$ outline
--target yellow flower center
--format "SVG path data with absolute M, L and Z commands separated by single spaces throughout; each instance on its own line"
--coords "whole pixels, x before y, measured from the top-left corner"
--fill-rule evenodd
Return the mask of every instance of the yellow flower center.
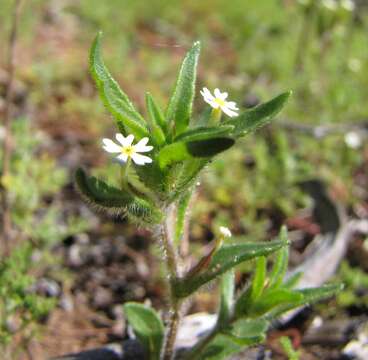
M 225 106 L 225 101 L 220 98 L 215 98 L 215 99 L 214 101 L 221 107 Z
M 121 151 L 122 153 L 127 155 L 128 157 L 132 157 L 130 156 L 135 153 L 134 146 L 128 146 L 124 147 L 121 147 Z

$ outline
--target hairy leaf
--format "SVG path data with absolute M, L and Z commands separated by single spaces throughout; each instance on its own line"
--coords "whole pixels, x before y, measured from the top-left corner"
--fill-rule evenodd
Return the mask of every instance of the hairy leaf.
M 282 283 L 287 270 L 288 264 L 289 254 L 288 247 L 285 247 L 277 252 L 275 261 L 271 272 L 269 276 L 270 281 L 269 288 L 275 288 L 279 287 Z M 279 236 L 281 240 L 287 241 L 288 239 L 287 231 L 286 227 L 282 227 L 281 231 Z
M 173 141 L 194 141 L 210 139 L 228 135 L 234 128 L 231 124 L 226 126 L 206 127 L 199 127 L 192 129 L 186 131 L 177 136 Z
M 135 334 L 144 347 L 150 360 L 160 360 L 160 353 L 164 338 L 164 326 L 159 316 L 155 311 L 155 310 L 142 304 L 131 302 L 123 305 L 125 315 L 133 329 Z
M 265 256 L 262 256 L 256 259 L 256 267 L 254 275 L 251 286 L 247 287 L 239 297 L 236 303 L 235 310 L 236 317 L 240 317 L 244 315 L 252 304 L 260 297 L 263 291 L 265 283 L 266 277 L 266 268 L 267 264 Z
M 270 312 L 267 316 L 268 319 L 273 319 L 290 310 L 297 308 L 301 306 L 308 305 L 315 303 L 321 300 L 329 298 L 335 295 L 342 290 L 343 290 L 344 286 L 343 284 L 329 284 L 321 287 L 315 288 L 302 289 L 293 291 L 303 296 L 299 299 L 288 304 L 283 304 L 277 307 Z
M 84 200 L 94 208 L 98 210 L 103 211 L 111 215 L 118 216 L 122 216 L 126 215 L 134 217 L 134 219 L 149 223 L 156 223 L 160 221 L 162 217 L 161 212 L 146 200 L 135 196 L 128 192 L 124 192 L 116 188 L 105 183 L 105 182 L 94 177 L 90 177 L 81 169 L 77 169 L 75 177 L 77 189 Z
M 200 42 L 195 42 L 193 46 L 186 55 L 183 61 L 172 96 L 170 100 L 166 114 L 166 118 L 171 127 L 174 128 L 174 132 L 178 134 L 186 130 L 190 121 L 192 110 L 192 105 L 194 97 L 197 66 L 200 50 Z
M 214 253 L 208 266 L 206 271 L 192 276 L 177 280 L 175 288 L 175 296 L 179 298 L 188 296 L 200 287 L 228 270 L 245 261 L 261 256 L 265 256 L 274 252 L 287 245 L 287 242 L 279 241 L 273 241 L 271 242 L 264 242 L 228 245 L 223 245 L 218 251 Z
M 265 125 L 273 119 L 281 110 L 289 98 L 292 92 L 286 92 L 265 103 L 260 104 L 254 108 L 244 112 L 237 117 L 232 119 L 225 122 L 224 125 L 234 125 L 235 127 L 231 135 L 235 137 L 240 137 L 252 132 Z
M 161 168 L 163 169 L 168 166 L 174 163 L 181 162 L 185 160 L 189 160 L 195 158 L 203 158 L 212 157 L 230 148 L 234 144 L 234 140 L 229 138 L 213 138 L 211 139 L 184 142 L 184 141 L 175 142 L 166 146 L 162 148 L 158 156 L 158 160 Z
M 235 274 L 234 269 L 231 269 L 225 273 L 221 277 L 221 285 L 220 290 L 221 288 L 220 306 L 218 318 L 218 326 L 220 327 L 228 321 L 231 316 L 233 305 L 234 300 L 235 282 Z
M 151 95 L 152 94 L 146 93 L 146 106 L 148 111 L 149 119 L 150 119 L 149 126 L 151 130 L 152 138 L 155 144 L 159 146 L 163 145 L 165 142 L 165 137 L 164 130 L 166 129 L 166 125 L 165 120 L 160 108 L 158 106 Z
M 252 305 L 248 310 L 246 315 L 251 316 L 260 316 L 266 313 L 279 305 L 288 304 L 294 303 L 303 300 L 303 295 L 295 291 L 287 289 L 277 288 L 279 289 L 272 289 L 266 292 L 256 301 Z
M 136 111 L 133 105 L 125 93 L 121 89 L 116 81 L 112 77 L 105 65 L 102 59 L 101 52 L 101 41 L 102 33 L 100 32 L 96 37 L 92 45 L 90 52 L 90 71 L 98 89 L 103 102 L 105 106 L 111 113 L 117 121 L 117 125 L 120 131 L 125 134 L 128 132 L 136 136 L 138 139 L 148 135 L 148 131 L 145 125 L 145 122 L 141 115 Z

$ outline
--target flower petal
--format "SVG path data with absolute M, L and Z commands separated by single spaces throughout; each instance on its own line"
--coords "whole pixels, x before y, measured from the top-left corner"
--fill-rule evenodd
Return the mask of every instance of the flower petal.
M 116 158 L 119 162 L 124 163 L 126 163 L 128 159 L 128 155 L 124 153 L 121 154 L 116 157 Z
M 234 110 L 239 110 L 239 109 L 236 104 L 235 102 L 231 101 L 230 102 L 226 102 L 226 105 L 229 109 Z
M 126 137 L 119 133 L 117 133 L 116 136 L 117 141 L 119 141 L 122 145 L 122 146 L 126 147 L 131 146 L 134 140 L 134 135 L 131 134 Z
M 148 157 L 137 153 L 133 153 L 131 156 L 131 157 L 135 164 L 140 165 L 144 165 L 146 163 L 151 163 L 152 161 L 152 159 Z
M 238 113 L 229 109 L 228 107 L 224 106 L 220 108 L 222 109 L 221 110 L 227 115 L 231 117 L 239 116 L 238 115 Z
M 117 153 L 121 152 L 121 146 L 120 146 L 115 143 L 110 139 L 106 138 L 103 138 L 102 143 L 103 141 L 103 148 L 106 152 L 113 153 Z
M 223 92 L 219 97 L 220 99 L 224 100 L 228 97 L 228 93 L 227 92 Z
M 153 148 L 153 146 L 146 146 L 147 142 L 148 144 L 149 138 L 147 137 L 143 138 L 134 146 L 136 152 L 148 152 L 152 150 Z
M 209 103 L 209 101 L 213 101 L 215 99 L 214 97 L 207 88 L 203 88 L 202 92 L 201 90 L 200 92 L 206 102 Z

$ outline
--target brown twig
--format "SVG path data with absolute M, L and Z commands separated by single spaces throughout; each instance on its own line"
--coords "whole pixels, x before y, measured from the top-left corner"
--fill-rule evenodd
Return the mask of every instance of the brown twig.
M 12 107 L 15 66 L 15 50 L 17 39 L 19 17 L 22 0 L 14 0 L 12 20 L 8 44 L 9 47 L 7 63 L 8 69 L 8 79 L 6 89 L 5 103 L 3 124 L 4 128 L 3 157 L 2 180 L 6 179 L 9 175 L 10 169 L 10 162 L 12 149 L 11 128 Z M 3 222 L 2 234 L 3 242 L 3 253 L 5 254 L 9 253 L 11 229 L 10 206 L 9 193 L 4 185 L 2 190 Z

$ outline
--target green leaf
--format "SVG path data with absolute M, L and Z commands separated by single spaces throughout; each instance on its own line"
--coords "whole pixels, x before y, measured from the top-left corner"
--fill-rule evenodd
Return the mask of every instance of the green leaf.
M 224 334 L 220 333 L 214 338 L 198 357 L 192 359 L 209 360 L 223 360 L 228 359 L 232 355 L 238 353 L 244 349 L 253 345 L 256 345 L 264 340 L 264 336 L 245 337 L 243 338 L 235 336 L 231 334 Z
M 211 157 L 217 155 L 217 154 L 226 150 L 233 146 L 235 142 L 232 138 L 219 137 L 221 138 L 215 138 L 204 140 L 187 142 L 187 149 L 190 155 L 194 157 Z
M 335 295 L 342 290 L 343 290 L 344 286 L 343 284 L 332 284 L 326 285 L 317 288 L 299 289 L 293 291 L 301 296 L 301 298 L 288 304 L 283 304 L 272 310 L 267 316 L 268 319 L 273 319 L 288 311 L 305 305 L 309 305 L 317 302 L 331 297 Z
M 195 85 L 197 66 L 200 50 L 200 42 L 195 42 L 193 46 L 186 55 L 183 61 L 172 96 L 170 100 L 166 114 L 166 118 L 170 126 L 175 128 L 174 132 L 178 134 L 186 130 L 189 124 L 191 116 L 193 99 L 194 99 L 195 89 Z
M 155 311 L 155 310 L 142 304 L 131 302 L 123 305 L 125 315 L 133 329 L 135 334 L 145 348 L 150 360 L 160 360 L 160 352 L 163 344 L 164 336 L 164 326 L 159 316 Z
M 96 178 L 87 176 L 83 170 L 79 168 L 76 172 L 75 178 L 77 189 L 80 194 L 85 201 L 97 210 L 102 211 L 114 216 L 122 216 L 126 215 L 130 216 L 134 219 L 148 223 L 157 223 L 161 221 L 162 217 L 162 213 L 146 200 L 135 196 L 128 192 L 124 192 L 114 187 L 107 184 L 103 181 Z
M 221 277 L 221 287 L 220 306 L 218 318 L 218 326 L 221 328 L 222 325 L 227 323 L 231 316 L 233 305 L 234 300 L 235 282 L 235 274 L 234 269 L 231 269 L 225 273 Z
M 260 316 L 266 313 L 272 309 L 280 305 L 294 303 L 303 300 L 303 295 L 295 291 L 287 289 L 277 288 L 279 289 L 272 289 L 267 291 L 248 309 L 247 314 L 249 316 Z
M 255 275 L 252 283 L 251 290 L 251 299 L 254 301 L 262 294 L 265 283 L 266 275 L 266 270 L 267 272 L 266 265 L 267 265 L 266 258 L 263 256 L 256 259 L 256 266 Z M 280 250 L 277 251 L 282 251 L 283 249 L 288 247 L 285 247 Z
M 283 287 L 285 288 L 292 289 L 296 286 L 303 274 L 302 272 L 295 272 L 294 274 L 290 275 L 290 276 L 285 282 L 284 280 Z
M 204 140 L 209 139 L 216 138 L 228 135 L 234 128 L 231 124 L 226 126 L 206 127 L 199 127 L 192 129 L 186 131 L 177 136 L 174 140 L 175 142 L 180 141 L 186 141 L 184 142 L 193 141 Z
M 99 32 L 92 45 L 90 52 L 90 71 L 105 106 L 109 110 L 116 120 L 119 129 L 123 134 L 130 133 L 134 135 L 139 139 L 149 134 L 143 118 L 135 109 L 133 105 L 125 93 L 120 88 L 117 82 L 112 77 L 105 65 L 102 59 L 101 52 L 101 41 L 102 33 Z
M 233 130 L 232 135 L 236 137 L 241 137 L 246 135 L 249 133 L 254 131 L 270 122 L 281 110 L 291 95 L 290 91 L 279 95 L 273 99 L 265 103 L 259 105 L 241 114 L 237 117 L 232 119 L 225 122 L 224 125 L 234 125 L 235 127 L 234 132 Z
M 270 281 L 269 288 L 275 288 L 279 287 L 282 283 L 287 270 L 289 257 L 288 246 L 278 251 L 276 255 L 276 259 L 269 277 Z M 286 227 L 282 227 L 281 231 L 279 236 L 281 240 L 287 241 L 288 239 L 287 231 Z
M 161 110 L 156 103 L 150 93 L 146 93 L 146 106 L 148 111 L 149 119 L 150 119 L 149 126 L 151 130 L 152 138 L 155 144 L 159 146 L 163 145 L 166 141 L 164 132 L 166 124 Z
M 234 145 L 234 140 L 229 138 L 215 138 L 211 139 L 185 142 L 183 141 L 175 142 L 166 146 L 162 148 L 158 156 L 159 165 L 163 169 L 168 166 L 174 163 L 181 162 L 185 160 L 189 160 L 195 158 L 203 158 L 212 157 Z
M 208 266 L 206 271 L 187 278 L 179 279 L 177 281 L 174 288 L 175 292 L 174 295 L 179 298 L 188 296 L 200 287 L 228 270 L 245 261 L 262 256 L 265 256 L 274 252 L 289 244 L 287 242 L 279 241 L 273 241 L 269 242 L 263 242 L 241 244 L 227 245 L 222 246 L 218 251 L 214 253 Z
M 266 278 L 267 264 L 266 257 L 262 256 L 256 259 L 256 267 L 253 280 L 250 287 L 249 287 L 239 296 L 235 306 L 235 311 L 236 317 L 240 317 L 244 315 L 252 304 L 260 297 L 263 291 L 265 283 Z
M 330 285 L 326 285 L 316 288 L 310 288 L 294 290 L 297 292 L 303 295 L 303 303 L 306 304 L 311 304 L 321 300 L 329 298 L 335 295 L 339 292 L 344 289 L 344 285 L 342 284 L 328 284 Z
M 264 336 L 268 328 L 269 324 L 268 320 L 262 319 L 240 319 L 235 321 L 231 328 L 231 332 L 235 335 L 239 337 L 249 337 L 247 338 L 255 337 Z

